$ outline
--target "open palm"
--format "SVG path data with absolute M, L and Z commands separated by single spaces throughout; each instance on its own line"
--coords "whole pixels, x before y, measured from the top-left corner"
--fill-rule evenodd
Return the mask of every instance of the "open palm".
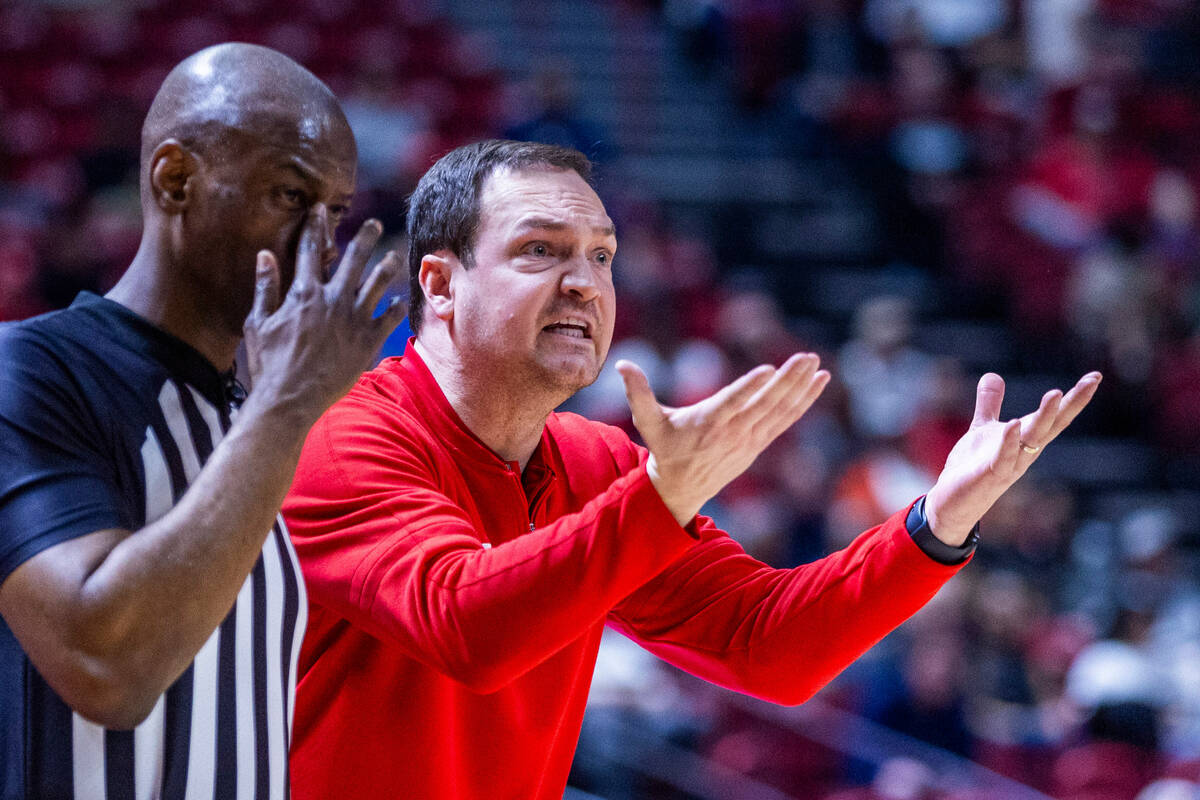
M 999 418 L 1005 387 L 1003 380 L 993 372 L 983 375 L 978 386 L 975 413 L 969 430 L 954 446 L 935 485 L 929 492 L 925 507 L 930 526 L 936 536 L 950 545 L 961 545 L 975 524 L 1000 496 L 1024 474 L 1046 446 L 1068 426 L 1093 397 L 1101 379 L 1100 372 L 1084 375 L 1066 395 L 1057 389 L 1049 391 L 1043 396 L 1037 410 L 1003 423 Z

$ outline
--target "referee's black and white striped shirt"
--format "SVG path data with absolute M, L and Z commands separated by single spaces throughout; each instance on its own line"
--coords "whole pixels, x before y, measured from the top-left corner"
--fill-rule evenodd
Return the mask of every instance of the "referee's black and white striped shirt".
M 29 557 L 61 541 L 106 528 L 139 529 L 168 511 L 194 479 L 231 422 L 224 378 L 199 353 L 116 303 L 85 293 L 67 310 L 0 327 L 0 582 Z M 33 798 L 117 800 L 172 799 L 284 800 L 289 794 L 287 766 L 297 662 L 307 611 L 302 576 L 282 520 L 278 519 L 233 608 L 178 681 L 161 697 L 150 716 L 133 731 L 106 730 L 74 714 L 37 673 L 7 626 L 0 620 L 0 800 Z

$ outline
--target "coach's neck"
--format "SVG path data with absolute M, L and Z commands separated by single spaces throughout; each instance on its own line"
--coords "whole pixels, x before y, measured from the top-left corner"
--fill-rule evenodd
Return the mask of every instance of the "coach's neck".
M 550 397 L 548 393 L 533 387 L 515 387 L 512 380 L 487 359 L 466 357 L 443 331 L 423 329 L 414 342 L 418 353 L 429 369 L 451 406 L 469 430 L 503 460 L 518 462 L 522 471 L 539 444 L 548 415 L 566 398 Z

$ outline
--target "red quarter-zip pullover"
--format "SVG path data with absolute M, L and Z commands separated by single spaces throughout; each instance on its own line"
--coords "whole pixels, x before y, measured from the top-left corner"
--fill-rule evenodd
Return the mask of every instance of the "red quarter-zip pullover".
M 905 509 L 824 560 L 790 570 L 774 570 L 754 560 L 704 516 L 682 529 L 662 502 L 645 471 L 646 454 L 621 431 L 571 414 L 553 414 L 523 475 L 488 449 L 461 421 L 412 347 L 403 358 L 385 360 L 322 418 L 308 438 L 284 512 L 303 566 L 311 613 L 301 656 L 292 756 L 292 790 L 297 800 L 335 797 L 560 800 L 580 728 L 602 628 L 607 623 L 676 666 L 721 685 L 781 703 L 800 703 L 927 601 L 959 567 L 938 564 L 921 551 L 904 528 Z

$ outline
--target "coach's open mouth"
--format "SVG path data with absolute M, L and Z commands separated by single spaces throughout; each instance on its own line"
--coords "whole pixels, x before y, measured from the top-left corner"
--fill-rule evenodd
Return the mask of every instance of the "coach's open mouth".
M 591 325 L 587 321 L 577 318 L 565 318 L 554 322 L 544 327 L 544 331 L 573 338 L 586 339 L 591 339 Z

